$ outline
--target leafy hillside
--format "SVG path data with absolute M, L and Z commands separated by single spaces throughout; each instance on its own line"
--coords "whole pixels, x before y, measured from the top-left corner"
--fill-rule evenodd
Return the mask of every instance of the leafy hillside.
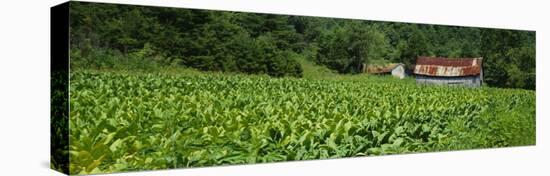
M 342 74 L 355 74 L 360 72 L 363 63 L 394 62 L 409 65 L 414 64 L 417 56 L 464 57 L 484 57 L 484 81 L 491 86 L 531 89 L 535 89 L 535 31 L 526 31 L 386 22 L 298 16 L 265 14 L 174 8 L 118 5 L 78 2 L 71 2 L 70 18 L 71 34 L 71 66 L 75 68 L 112 69 L 133 69 L 148 70 L 150 66 L 163 68 L 168 65 L 199 69 L 205 71 L 237 72 L 251 74 L 267 74 L 274 77 L 301 77 L 303 69 L 291 56 L 298 55 Z

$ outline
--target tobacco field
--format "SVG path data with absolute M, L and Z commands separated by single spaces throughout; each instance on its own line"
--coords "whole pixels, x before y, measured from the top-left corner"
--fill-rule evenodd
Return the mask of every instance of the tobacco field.
M 334 79 L 272 78 L 267 76 L 251 75 L 140 73 L 77 71 L 70 74 L 70 139 L 69 152 L 71 174 L 80 174 L 237 164 L 382 155 L 530 145 L 535 145 L 535 90 L 505 89 L 483 87 L 478 89 L 454 87 L 420 86 L 410 81 L 396 80 L 380 81 L 387 78 Z

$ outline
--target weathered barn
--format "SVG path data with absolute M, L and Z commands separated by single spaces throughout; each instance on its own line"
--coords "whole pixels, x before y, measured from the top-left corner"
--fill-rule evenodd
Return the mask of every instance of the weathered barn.
M 367 66 L 366 68 L 366 72 L 370 74 L 376 74 L 380 75 L 389 74 L 393 75 L 395 77 L 402 79 L 406 76 L 405 68 L 404 64 L 398 63 L 393 63 L 383 66 Z
M 416 80 L 417 84 L 427 84 L 450 85 L 456 85 L 472 87 L 479 87 L 483 82 L 483 75 L 482 58 L 453 58 L 431 57 L 418 57 L 416 63 L 413 73 L 416 75 Z

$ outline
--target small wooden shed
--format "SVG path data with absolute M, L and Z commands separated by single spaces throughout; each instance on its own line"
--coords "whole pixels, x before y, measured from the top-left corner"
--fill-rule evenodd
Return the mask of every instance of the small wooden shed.
M 387 65 L 381 66 L 367 66 L 366 72 L 370 74 L 376 74 L 381 75 L 390 74 L 394 76 L 395 77 L 402 79 L 406 76 L 405 65 L 400 63 L 392 63 Z
M 482 58 L 454 58 L 432 57 L 418 57 L 416 63 L 413 73 L 416 75 L 416 80 L 417 84 L 427 84 L 448 85 L 452 85 L 472 87 L 480 87 L 483 82 L 483 75 Z

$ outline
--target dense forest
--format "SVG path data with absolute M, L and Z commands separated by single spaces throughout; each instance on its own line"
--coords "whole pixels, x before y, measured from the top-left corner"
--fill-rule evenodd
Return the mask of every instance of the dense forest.
M 76 68 L 109 69 L 146 69 L 161 68 L 166 66 L 187 67 L 208 71 L 234 72 L 256 74 L 267 74 L 274 77 L 289 76 L 301 77 L 303 70 L 296 58 L 304 58 L 342 74 L 355 74 L 361 72 L 363 63 L 372 64 L 380 64 L 397 62 L 412 66 L 418 56 L 463 57 L 484 57 L 484 80 L 489 86 L 514 88 L 535 89 L 535 32 L 527 31 L 402 23 L 313 17 L 249 13 L 173 8 L 168 8 L 72 2 L 70 13 L 71 67 Z

